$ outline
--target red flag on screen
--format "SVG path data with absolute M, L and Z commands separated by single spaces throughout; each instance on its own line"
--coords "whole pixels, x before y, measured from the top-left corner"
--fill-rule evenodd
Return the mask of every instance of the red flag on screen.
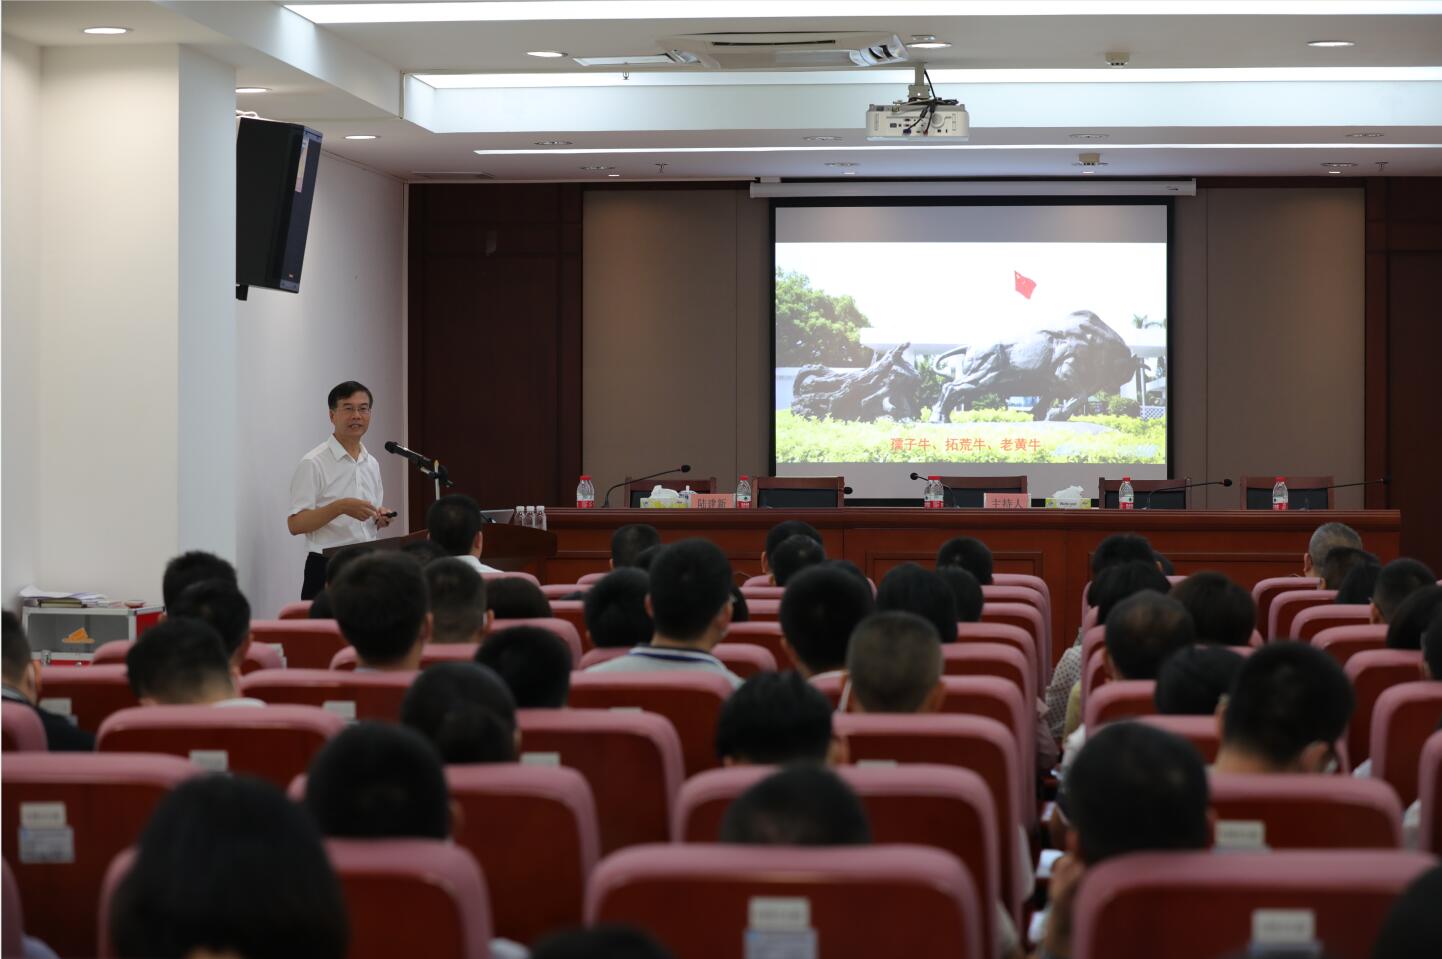
M 1015 290 L 1029 300 L 1031 297 L 1037 285 L 1035 281 L 1023 275 L 1018 272 L 1014 271 Z

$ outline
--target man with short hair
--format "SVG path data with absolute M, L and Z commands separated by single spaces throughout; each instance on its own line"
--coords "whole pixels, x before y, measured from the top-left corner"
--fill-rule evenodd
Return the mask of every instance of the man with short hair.
M 33 659 L 31 650 L 18 617 L 7 609 L 3 614 L 3 645 L 0 649 L 0 666 L 3 670 L 3 684 L 0 688 L 0 699 L 26 704 L 36 712 L 45 731 L 48 751 L 92 751 L 96 745 L 94 735 L 71 724 L 66 718 L 39 707 L 40 695 L 40 666 Z
M 485 580 L 461 557 L 446 557 L 427 564 L 423 571 L 429 592 L 432 618 L 432 635 L 430 641 L 434 643 L 479 643 L 490 627 L 492 619 L 487 607 L 487 588 Z
M 871 832 L 866 811 L 859 798 L 847 783 L 833 772 L 821 766 L 797 764 L 778 771 L 745 790 L 731 804 L 722 820 L 720 838 L 723 843 L 754 845 L 822 846 L 865 845 L 871 843 Z
M 1372 593 L 1372 609 L 1368 619 L 1373 623 L 1390 623 L 1394 615 L 1403 602 L 1415 592 L 1437 584 L 1437 578 L 1430 568 L 1415 559 L 1400 558 L 1384 565 L 1377 577 Z
M 938 551 L 936 562 L 938 572 L 945 567 L 958 566 L 970 573 L 980 585 L 993 585 L 993 556 L 989 548 L 979 539 L 964 536 L 950 539 L 943 544 Z
M 379 551 L 360 558 L 351 563 L 332 586 L 331 599 L 337 623 L 343 636 L 356 649 L 359 671 L 412 671 L 419 667 L 422 652 L 432 633 L 432 624 L 426 580 L 418 563 L 409 557 L 395 552 Z
M 957 611 L 952 591 L 935 571 L 925 569 L 915 563 L 904 563 L 890 570 L 882 579 L 876 594 L 876 608 L 878 612 L 905 611 L 921 616 L 932 624 L 940 642 L 951 643 L 957 641 Z
M 1337 547 L 1349 547 L 1361 550 L 1363 545 L 1360 535 L 1350 527 L 1340 522 L 1329 522 L 1321 525 L 1314 531 L 1309 540 L 1308 548 L 1302 559 L 1302 575 L 1321 578 L 1322 574 L 1321 570 L 1328 552 Z
M 659 546 L 661 541 L 659 531 L 650 524 L 634 523 L 621 526 L 612 535 L 610 546 L 610 565 L 612 569 L 617 569 L 637 566 L 637 560 L 642 552 L 652 547 Z
M 1141 535 L 1126 533 L 1108 535 L 1098 545 L 1092 555 L 1091 564 L 1092 580 L 1096 580 L 1105 569 L 1128 562 L 1144 562 L 1157 565 L 1156 554 L 1148 541 Z
M 772 574 L 770 559 L 779 545 L 793 535 L 805 535 L 815 540 L 819 544 L 823 543 L 821 535 L 811 524 L 797 520 L 788 520 L 777 524 L 768 531 L 760 561 L 763 574 Z
M 1149 591 L 1162 595 L 1168 595 L 1172 588 L 1169 580 L 1160 571 L 1153 562 L 1139 561 L 1127 561 L 1107 568 L 1101 572 L 1093 582 L 1089 592 L 1091 604 L 1097 610 L 1096 625 L 1105 625 L 1112 610 L 1124 600 L 1140 592 Z
M 1349 573 L 1354 569 L 1362 566 L 1378 564 L 1377 557 L 1362 549 L 1349 546 L 1339 546 L 1328 550 L 1321 564 L 1316 568 L 1316 573 L 1321 579 L 1321 588 L 1335 591 L 1339 589 Z
M 826 697 L 796 671 L 759 673 L 749 678 L 723 705 L 717 721 L 715 743 L 717 756 L 724 766 L 751 764 L 781 764 L 800 761 L 837 763 L 844 761 L 843 744 L 833 735 L 832 720 L 833 710 Z
M 653 624 L 646 610 L 646 597 L 650 588 L 649 574 L 637 568 L 628 566 L 613 570 L 596 582 L 583 594 L 582 603 L 586 630 L 592 646 L 599 648 L 632 647 L 649 643 L 653 635 Z
M 205 580 L 186 587 L 167 610 L 169 617 L 198 619 L 212 626 L 219 634 L 233 670 L 239 673 L 251 644 L 251 608 L 246 598 L 234 584 L 221 580 Z
M 1315 773 L 1327 771 L 1337 760 L 1334 744 L 1346 729 L 1354 708 L 1354 693 L 1345 673 L 1332 657 L 1304 642 L 1284 641 L 1269 644 L 1250 655 L 1240 669 L 1222 711 L 1220 722 L 1221 741 L 1214 771 L 1222 773 Z
M 823 547 L 819 542 L 801 533 L 787 538 L 769 555 L 771 583 L 784 588 L 796 574 L 805 569 L 825 561 L 826 557 Z
M 477 573 L 496 572 L 500 571 L 483 563 L 479 559 L 483 549 L 483 532 L 484 520 L 477 502 L 467 495 L 451 494 L 438 498 L 428 510 L 426 520 L 429 539 L 449 556 L 455 557 L 468 565 Z
M 325 585 L 312 599 L 306 616 L 311 619 L 334 619 L 328 590 L 350 562 L 378 548 L 375 543 L 359 543 L 337 550 L 327 561 L 325 572 Z M 419 541 L 430 545 L 428 541 Z
M 371 423 L 373 396 L 367 387 L 357 381 L 346 381 L 331 389 L 327 399 L 333 435 L 303 456 L 290 483 L 290 506 L 286 524 L 291 535 L 305 535 L 307 551 L 301 600 L 311 599 L 324 587 L 326 561 L 322 551 L 330 547 L 375 540 L 395 514 L 382 505 L 384 496 L 379 464 L 361 442 Z
M 865 620 L 856 628 L 849 645 L 847 664 L 850 697 L 849 708 L 854 712 L 903 714 L 930 713 L 938 710 L 944 693 L 942 683 L 943 655 L 935 627 L 927 620 L 908 611 L 878 612 Z
M 779 607 L 779 619 L 783 635 L 782 644 L 802 674 L 809 679 L 844 672 L 848 644 L 855 627 L 874 611 L 875 603 L 871 588 L 865 580 L 839 567 L 821 565 L 801 571 L 786 587 Z
M 1233 646 L 1249 645 L 1256 621 L 1256 607 L 1249 591 L 1219 572 L 1205 571 L 1193 574 L 1171 588 L 1169 595 L 1183 605 L 1192 616 L 1198 641 Z
M 168 611 L 186 587 L 207 580 L 219 580 L 235 586 L 238 582 L 236 570 L 229 561 L 206 551 L 191 550 L 172 558 L 166 565 L 162 580 L 162 601 Z
M 952 593 L 958 623 L 972 623 L 979 622 L 985 605 L 985 598 L 981 586 L 973 575 L 964 567 L 957 565 L 944 565 L 937 568 L 936 572 Z
M 591 672 L 702 670 L 723 676 L 735 689 L 742 681 L 710 652 L 723 638 L 732 618 L 731 565 L 719 548 L 704 539 L 689 539 L 663 547 L 650 567 L 650 591 L 646 598 L 646 608 L 655 626 L 650 645 L 632 648 L 627 654 L 589 668 Z
M 1422 646 L 1422 635 L 1442 606 L 1442 587 L 1434 584 L 1415 590 L 1395 608 L 1389 623 L 1385 641 L 1386 649 L 1420 650 Z
M 474 661 L 495 671 L 510 689 L 517 708 L 561 708 L 567 705 L 570 675 L 573 667 L 571 649 L 563 639 L 550 630 L 537 626 L 521 625 L 505 628 L 489 636 L 474 656 Z
M 143 633 L 127 653 L 126 661 L 128 682 L 141 705 L 195 705 L 263 707 L 262 700 L 238 696 L 234 671 L 220 635 L 211 625 L 199 619 L 172 617 Z

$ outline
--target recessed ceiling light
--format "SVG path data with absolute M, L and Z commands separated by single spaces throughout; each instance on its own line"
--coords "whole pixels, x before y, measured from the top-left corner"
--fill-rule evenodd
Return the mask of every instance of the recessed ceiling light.
M 234 89 L 236 94 L 261 94 L 269 92 L 270 88 L 260 87 L 238 87 Z
M 573 141 L 557 139 L 535 141 L 535 146 L 568 146 L 572 145 Z
M 614 170 L 614 166 L 604 165 L 589 165 L 580 167 L 581 170 L 589 172 L 602 172 Z
M 129 33 L 131 28 L 114 26 L 96 26 L 84 28 L 82 32 L 87 35 L 106 36 L 114 36 Z
M 952 44 L 950 42 L 939 40 L 934 35 L 915 35 L 907 44 L 908 47 L 916 49 L 941 49 L 950 47 Z
M 1315 48 L 1342 48 L 1355 46 L 1355 42 L 1346 40 L 1318 40 L 1314 41 L 1308 41 L 1307 46 Z
M 1379 138 L 1384 137 L 1384 134 L 1379 132 L 1358 132 L 1354 133 L 1344 134 L 1348 138 L 1364 139 Z
M 1090 169 L 1085 169 L 1082 171 L 1083 175 L 1094 175 L 1095 171 Z
M 808 142 L 840 142 L 843 138 L 839 136 L 821 135 L 804 136 L 803 139 Z
M 1333 174 L 1340 175 L 1343 171 L 1336 169 L 1327 170 L 1328 174 Z
M 607 176 L 610 177 L 620 177 L 621 175 L 620 173 L 616 173 L 612 172 L 614 173 L 608 173 Z
M 1080 140 L 1103 140 L 1108 138 L 1110 134 L 1100 133 L 1075 133 L 1069 135 L 1070 138 Z
M 562 58 L 567 55 L 563 52 L 559 51 L 542 50 L 538 51 L 527 51 L 528 56 L 543 58 Z
M 845 161 L 827 161 L 824 165 L 831 167 L 853 167 L 859 165 L 855 162 Z
M 360 134 L 358 135 L 346 135 L 343 139 L 355 141 L 365 141 L 378 139 L 377 135 Z
M 844 175 L 849 175 L 853 176 L 857 175 L 857 171 L 853 170 L 843 170 L 842 173 Z
M 1333 170 L 1338 170 L 1355 167 L 1358 164 L 1354 162 L 1336 161 L 1324 162 L 1321 165 L 1326 168 Z

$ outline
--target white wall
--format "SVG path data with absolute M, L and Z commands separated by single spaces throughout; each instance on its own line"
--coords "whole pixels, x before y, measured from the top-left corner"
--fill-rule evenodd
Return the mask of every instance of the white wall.
M 252 288 L 247 301 L 236 303 L 240 409 L 239 570 L 241 583 L 257 618 L 272 617 L 282 604 L 299 598 L 305 550 L 303 538 L 290 536 L 286 528 L 289 480 L 300 458 L 330 434 L 325 397 L 332 386 L 345 380 L 357 379 L 374 391 L 375 409 L 366 447 L 380 458 L 387 505 L 401 512 L 391 529 L 408 531 L 403 461 L 381 451 L 386 439 L 405 443 L 404 328 L 402 316 L 404 225 L 404 184 L 324 153 L 320 164 L 299 294 Z

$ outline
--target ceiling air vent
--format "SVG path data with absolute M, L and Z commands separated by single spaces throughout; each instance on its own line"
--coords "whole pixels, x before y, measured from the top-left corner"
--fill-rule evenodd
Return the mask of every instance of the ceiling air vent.
M 673 56 L 694 57 L 707 67 L 723 69 L 828 68 L 895 64 L 908 60 L 907 50 L 898 36 L 889 32 L 839 32 L 719 33 L 674 36 L 661 39 L 660 43 L 672 51 Z
M 487 180 L 494 179 L 494 174 L 488 172 L 474 171 L 410 171 L 409 176 L 416 179 L 453 180 Z

